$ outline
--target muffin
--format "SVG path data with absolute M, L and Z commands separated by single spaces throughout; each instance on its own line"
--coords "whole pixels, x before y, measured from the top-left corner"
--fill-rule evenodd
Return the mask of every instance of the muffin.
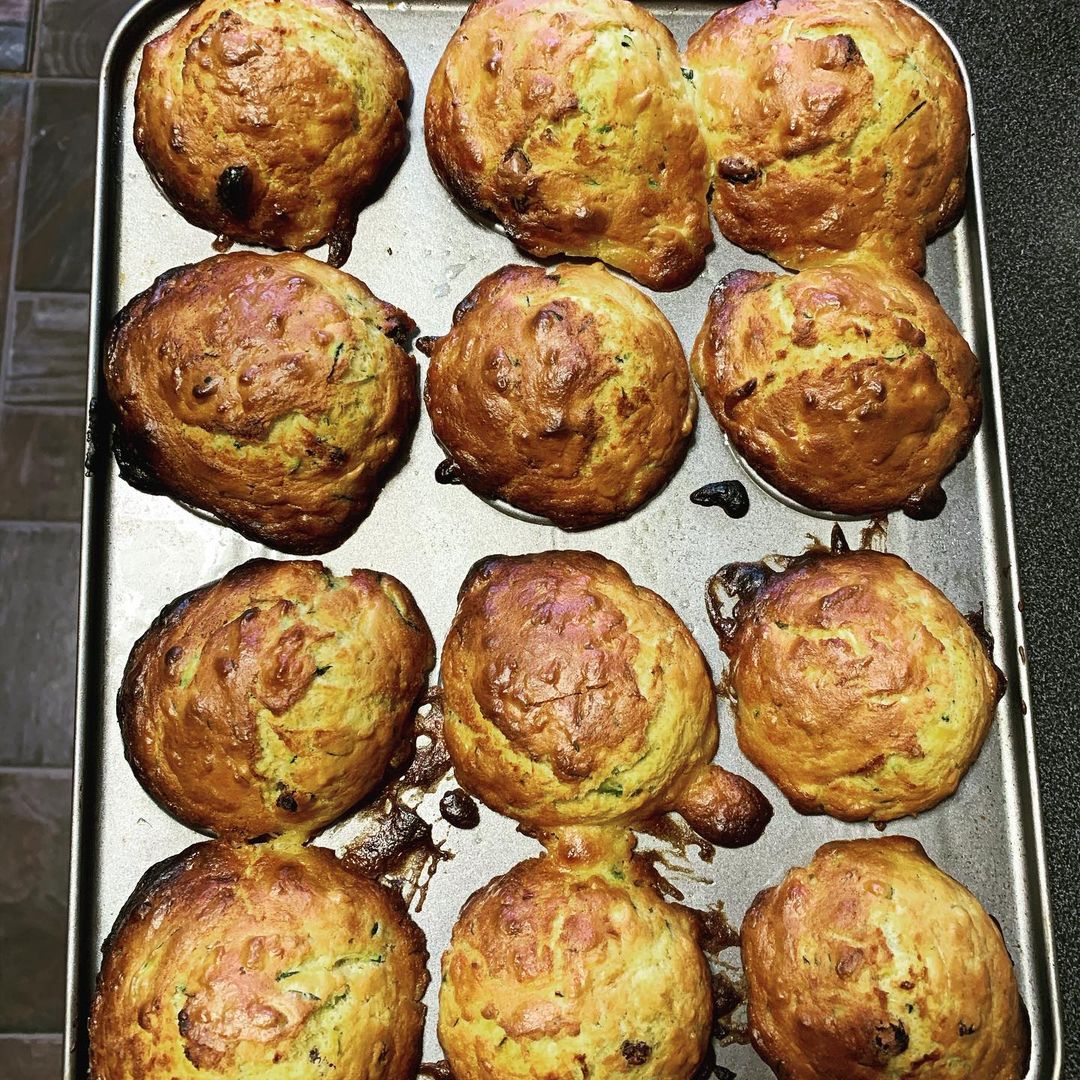
M 977 358 L 924 282 L 910 271 L 890 268 L 875 260 L 859 259 L 787 275 L 742 271 L 729 274 L 715 289 L 691 357 L 695 376 L 717 421 L 749 465 L 776 488 L 809 507 L 858 516 L 870 516 L 898 509 L 920 518 L 939 512 L 945 501 L 940 479 L 967 453 L 981 420 L 980 370 Z
M 648 297 L 599 265 L 564 264 L 548 269 L 509 265 L 482 280 L 456 309 L 451 331 L 433 344 L 424 397 L 435 433 L 469 489 L 547 518 L 565 529 L 586 528 L 625 517 L 665 485 L 681 461 L 694 424 L 696 404 L 681 343 L 665 316 Z
M 154 799 L 188 827 L 243 840 L 290 831 L 308 835 L 342 815 L 376 787 L 401 740 L 434 663 L 434 640 L 409 590 L 392 576 L 363 569 L 338 579 L 319 562 L 253 560 L 168 605 L 131 650 L 117 699 L 125 752 L 139 780 Z
M 448 190 L 466 209 L 496 218 L 525 253 L 541 257 L 562 254 L 597 257 L 654 289 L 680 288 L 703 269 L 711 237 L 706 198 L 710 182 L 706 151 L 674 38 L 651 14 L 627 0 L 475 0 L 450 41 L 432 77 L 425 111 L 425 136 L 432 167 Z
M 428 980 L 425 941 L 398 897 L 377 883 L 351 872 L 326 849 L 282 845 L 235 845 L 214 841 L 198 844 L 150 869 L 142 878 L 107 939 L 90 1018 L 90 1078 L 94 1080 L 233 1080 L 241 1076 L 288 1080 L 319 1080 L 328 1075 L 360 1080 L 412 1080 L 418 1067 L 425 1010 L 421 1002 Z
M 136 88 L 134 138 L 139 153 L 169 201 L 190 223 L 230 240 L 282 249 L 305 250 L 329 241 L 331 263 L 340 266 L 347 260 L 359 213 L 399 161 L 407 140 L 403 108 L 412 94 L 407 70 L 397 50 L 360 10 L 343 0 L 201 0 L 173 27 L 146 45 Z
M 637 1080 L 690 1080 L 709 1044 L 712 1009 L 710 974 L 698 943 L 697 928 L 689 911 L 664 901 L 653 885 L 647 868 L 630 860 L 625 850 L 610 850 L 571 862 L 548 856 L 524 862 L 477 892 L 465 905 L 443 958 L 438 1035 L 455 1080 L 582 1080 L 630 1075 Z
M 115 452 L 122 476 L 143 491 L 170 495 L 213 514 L 250 539 L 293 554 L 319 554 L 340 544 L 369 512 L 388 468 L 414 423 L 418 407 L 416 363 L 402 348 L 414 327 L 407 314 L 378 299 L 356 278 L 302 255 L 237 252 L 168 271 L 116 316 L 106 346 L 105 381 L 116 415 Z
M 791 561 L 781 573 L 735 564 L 723 569 L 713 583 L 744 588 L 732 620 L 718 620 L 722 647 L 731 660 L 728 682 L 734 701 L 736 731 L 742 751 L 777 784 L 800 813 L 826 813 L 841 819 L 886 821 L 927 810 L 953 793 L 982 746 L 1004 683 L 978 633 L 941 592 L 895 555 L 867 550 L 837 554 L 815 552 Z
M 971 893 L 935 866 L 916 840 L 898 836 L 828 843 L 819 849 L 808 867 L 792 869 L 780 885 L 760 893 L 742 924 L 741 939 L 748 991 L 750 1036 L 756 1049 L 782 1080 L 873 1080 L 877 1078 L 1020 1080 L 1028 1072 L 1029 1024 L 1000 929 Z
M 462 587 L 457 610 L 443 650 L 440 675 L 447 745 L 459 782 L 497 811 L 537 829 L 576 824 L 632 824 L 675 810 L 710 842 L 730 846 L 752 842 L 760 835 L 772 812 L 765 798 L 751 783 L 711 764 L 719 740 L 713 681 L 703 654 L 684 623 L 659 595 L 635 585 L 622 567 L 592 552 L 554 551 L 516 557 L 495 556 L 477 563 Z
M 948 45 L 925 18 L 897 0 L 750 0 L 719 11 L 691 37 L 686 55 L 702 127 L 715 176 L 712 209 L 722 232 L 730 241 L 793 268 L 829 263 L 840 251 L 871 250 L 894 264 L 922 270 L 926 243 L 952 225 L 963 210 L 970 131 L 964 78 Z

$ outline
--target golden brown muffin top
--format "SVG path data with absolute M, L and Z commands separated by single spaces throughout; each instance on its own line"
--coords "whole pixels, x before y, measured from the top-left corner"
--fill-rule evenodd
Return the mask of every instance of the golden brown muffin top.
M 201 0 L 170 29 L 146 45 L 136 90 L 135 146 L 173 206 L 191 223 L 233 240 L 279 248 L 306 249 L 330 241 L 330 262 L 339 266 L 347 260 L 359 211 L 400 158 L 406 141 L 404 107 L 412 92 L 402 56 L 362 11 L 343 0 Z
M 707 662 L 686 626 L 662 598 L 633 582 L 622 567 L 592 552 L 563 551 L 484 559 L 474 567 L 459 593 L 459 606 L 443 649 L 440 672 L 447 746 L 460 782 L 499 812 L 541 829 L 569 824 L 631 823 L 675 809 L 713 843 L 736 846 L 758 838 L 772 811 L 754 785 L 710 764 L 718 743 L 715 696 Z
M 897 556 L 870 550 L 835 554 L 814 553 L 797 559 L 782 573 L 737 563 L 723 569 L 715 580 L 744 591 L 732 621 L 720 621 L 721 645 L 731 659 L 728 681 L 735 700 L 736 731 L 742 751 L 775 781 L 800 812 L 830 814 L 845 820 L 890 820 L 928 809 L 953 793 L 983 744 L 1003 682 L 977 632 L 944 595 Z
M 236 845 L 215 841 L 198 844 L 152 868 L 140 881 L 103 948 L 104 957 L 90 1019 L 91 1080 L 226 1080 L 255 1076 L 269 1080 L 319 1080 L 328 1075 L 359 1080 L 411 1080 L 416 1075 L 425 1010 L 421 1000 L 428 982 L 425 941 L 396 895 L 374 882 L 351 872 L 327 850 L 286 845 Z
M 425 112 L 425 135 L 432 166 L 452 195 L 468 208 L 497 218 L 520 248 L 537 257 L 564 254 L 598 257 L 653 288 L 678 288 L 700 273 L 711 238 L 706 200 L 710 180 L 706 153 L 675 41 L 668 30 L 647 11 L 626 0 L 476 0 L 444 51 L 430 84 Z
M 939 481 L 967 451 L 981 421 L 979 362 L 930 289 L 916 274 L 867 257 L 791 275 L 738 271 L 729 274 L 714 291 L 692 354 L 692 368 L 714 416 L 751 467 L 781 491 L 809 506 L 852 515 L 873 515 L 901 508 L 920 518 L 940 511 L 946 500 Z
M 1000 929 L 971 893 L 935 866 L 916 840 L 898 836 L 828 843 L 819 849 L 808 867 L 792 869 L 779 886 L 762 891 L 746 916 L 741 933 L 752 1043 L 782 1080 L 898 1080 L 916 1076 L 930 1080 L 1020 1080 L 1027 1072 L 1030 1028 Z
M 435 663 L 435 646 L 429 629 L 410 592 L 392 576 L 362 569 L 337 579 L 319 562 L 253 560 L 168 605 L 132 649 L 117 701 L 126 753 L 141 783 L 168 811 L 192 828 L 242 839 L 290 831 L 309 836 L 367 796 L 382 777 Z
M 894 264 L 923 269 L 926 242 L 949 227 L 963 210 L 970 129 L 964 80 L 949 47 L 929 21 L 898 0 L 752 0 L 717 12 L 690 39 L 685 60 L 692 70 L 698 110 L 715 177 L 712 210 L 726 238 L 793 268 L 829 262 L 840 252 L 871 250 Z
M 576 864 L 548 856 L 522 863 L 474 894 L 464 907 L 443 960 L 438 1034 L 456 1080 L 585 1080 L 589 1077 L 633 1076 L 639 1080 L 688 1080 L 699 1064 L 710 1040 L 712 1004 L 709 971 L 699 946 L 697 926 L 687 910 L 663 901 L 646 866 L 630 858 L 624 845 Z
M 665 316 L 647 296 L 598 265 L 562 264 L 550 269 L 509 265 L 483 279 L 455 310 L 452 330 L 433 344 L 424 395 L 435 434 L 449 454 L 465 484 L 481 495 L 502 499 L 568 529 L 589 527 L 626 516 L 659 490 L 678 466 L 693 428 L 697 408 L 681 343 Z
M 107 389 L 117 414 L 117 459 L 123 476 L 141 489 L 170 495 L 211 512 L 249 538 L 295 554 L 320 553 L 341 544 L 372 507 L 385 471 L 414 420 L 418 405 L 415 363 L 399 344 L 415 328 L 406 314 L 375 297 L 352 276 L 302 255 L 237 252 L 166 272 L 118 313 L 108 338 L 105 367 Z

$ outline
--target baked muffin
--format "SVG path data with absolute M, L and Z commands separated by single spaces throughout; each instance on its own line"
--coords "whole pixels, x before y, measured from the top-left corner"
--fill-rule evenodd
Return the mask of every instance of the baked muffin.
M 117 415 L 115 449 L 121 475 L 141 490 L 169 495 L 212 513 L 250 539 L 293 554 L 318 554 L 339 545 L 368 513 L 380 489 L 385 472 L 414 423 L 418 405 L 416 364 L 402 348 L 414 327 L 407 314 L 378 299 L 357 279 L 303 255 L 238 252 L 168 271 L 117 315 L 106 345 L 105 382 Z
M 867 550 L 840 554 L 812 553 L 794 560 L 780 573 L 736 563 L 721 570 L 713 584 L 743 590 L 732 620 L 717 620 L 722 647 L 731 659 L 728 681 L 734 700 L 736 730 L 741 750 L 781 788 L 798 811 L 827 814 L 846 820 L 890 820 L 929 809 L 953 793 L 982 746 L 1004 683 L 977 631 L 940 591 L 894 555 Z
M 594 526 L 626 516 L 665 485 L 683 457 L 697 411 L 682 345 L 665 316 L 648 297 L 599 265 L 564 264 L 548 269 L 509 265 L 482 280 L 455 310 L 453 329 L 433 344 L 424 397 L 435 433 L 467 486 L 482 496 L 498 498 L 570 530 Z
M 411 1080 L 416 1075 L 425 1010 L 421 1000 L 428 982 L 425 941 L 395 893 L 349 870 L 328 850 L 284 845 L 234 845 L 217 840 L 196 845 L 150 869 L 139 882 L 103 947 L 104 958 L 90 1017 L 90 1080 L 231 1080 L 243 1076 L 288 1080 L 319 1080 L 328 1075 L 356 1080 Z
M 697 927 L 687 910 L 663 901 L 644 866 L 630 860 L 624 849 L 605 852 L 572 863 L 548 856 L 524 862 L 474 894 L 464 908 L 443 958 L 438 1035 L 456 1080 L 582 1080 L 630 1075 L 637 1080 L 690 1080 L 709 1043 L 712 1009 L 710 974 L 698 944 Z
M 922 270 L 927 242 L 952 225 L 963 210 L 970 130 L 964 80 L 951 50 L 933 26 L 917 12 L 896 0 L 750 0 L 718 12 L 691 37 L 685 59 L 692 72 L 698 111 L 715 176 L 712 209 L 722 232 L 732 242 L 794 268 L 830 262 L 839 251 L 870 250 L 897 264 Z
M 982 417 L 978 359 L 922 280 L 909 270 L 892 269 L 875 260 L 861 259 L 786 275 L 736 270 L 717 286 L 692 354 L 693 370 L 714 416 L 749 465 L 778 489 L 809 507 L 865 517 L 901 508 L 922 518 L 940 511 L 946 500 L 939 481 L 969 449 Z
M 399 162 L 406 143 L 405 106 L 411 93 L 408 73 L 399 53 L 362 11 L 341 0 L 201 0 L 170 29 L 146 45 L 135 93 L 135 146 L 168 199 L 189 222 L 230 240 L 301 251 L 329 241 L 331 263 L 342 266 L 348 256 L 359 211 Z
M 675 810 L 711 842 L 731 847 L 757 839 L 772 813 L 769 804 L 752 784 L 710 763 L 719 744 L 714 686 L 704 656 L 685 625 L 660 596 L 634 584 L 622 567 L 592 552 L 554 551 L 516 557 L 494 556 L 477 563 L 462 587 L 457 610 L 443 650 L 440 673 L 447 745 L 459 782 L 499 812 L 539 829 L 572 824 L 632 824 Z
M 118 710 L 126 753 L 140 782 L 163 807 L 191 828 L 240 839 L 290 831 L 308 834 L 333 821 L 370 793 L 380 781 L 402 737 L 434 663 L 434 640 L 406 586 L 390 576 L 363 569 L 337 579 L 319 562 L 253 560 L 168 605 L 131 650 L 118 697 Z
M 654 289 L 679 288 L 703 270 L 711 235 L 706 200 L 710 180 L 706 152 L 674 38 L 651 14 L 626 0 L 475 0 L 450 41 L 433 75 L 426 102 L 425 135 L 431 165 L 451 194 L 468 209 L 495 217 L 523 250 L 537 257 L 565 254 L 600 258 Z
M 880 1078 L 1018 1080 L 1027 1074 L 1029 1025 L 1000 929 L 971 893 L 935 866 L 916 840 L 898 836 L 828 843 L 819 849 L 808 867 L 792 869 L 779 886 L 761 892 L 742 924 L 741 941 L 748 991 L 750 1036 L 756 1049 L 782 1080 L 876 1080 Z

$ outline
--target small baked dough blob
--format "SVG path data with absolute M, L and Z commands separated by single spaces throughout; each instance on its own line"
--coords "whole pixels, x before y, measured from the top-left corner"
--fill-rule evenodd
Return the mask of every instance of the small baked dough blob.
M 453 329 L 433 344 L 424 395 L 435 434 L 457 467 L 464 483 L 480 495 L 498 498 L 568 529 L 591 527 L 626 516 L 661 489 L 681 462 L 695 420 L 696 403 L 682 346 L 666 317 L 646 295 L 599 265 L 563 264 L 550 269 L 509 265 L 482 280 L 455 310 Z
M 980 366 L 975 354 L 941 307 L 930 287 L 912 271 L 892 268 L 875 259 L 854 258 L 791 275 L 744 271 L 731 272 L 714 290 L 692 354 L 693 371 L 714 416 L 740 454 L 758 474 L 781 491 L 807 506 L 855 516 L 870 516 L 900 509 L 919 517 L 931 516 L 945 505 L 942 479 L 967 451 L 981 422 Z
M 437 65 L 426 99 L 425 136 L 432 167 L 455 198 L 468 209 L 496 217 L 523 251 L 539 257 L 563 254 L 598 257 L 652 288 L 677 288 L 691 281 L 703 268 L 711 236 L 706 202 L 709 174 L 705 149 L 675 41 L 669 31 L 650 13 L 627 0 L 479 0 L 471 5 Z
M 929 809 L 953 793 L 983 745 L 1003 683 L 980 637 L 950 601 L 898 556 L 868 550 L 839 554 L 813 553 L 796 559 L 782 572 L 765 571 L 757 589 L 740 599 L 733 621 L 722 626 L 721 645 L 730 658 L 728 683 L 734 696 L 736 732 L 742 751 L 775 782 L 800 812 L 829 814 L 840 819 L 887 821 Z M 747 580 L 740 563 L 720 571 L 720 580 Z
M 121 475 L 142 490 L 170 495 L 213 514 L 249 538 L 293 554 L 317 554 L 340 545 L 368 513 L 382 486 L 385 473 L 413 425 L 419 405 L 416 362 L 401 347 L 414 327 L 407 314 L 375 297 L 361 281 L 301 253 L 273 255 L 240 251 L 165 272 L 116 316 L 107 341 L 104 379 L 117 416 L 115 449 Z
M 163 807 L 191 828 L 242 840 L 292 831 L 306 837 L 341 816 L 376 788 L 403 736 L 435 659 L 434 640 L 409 590 L 392 576 L 362 569 L 337 579 L 319 562 L 278 562 L 256 559 L 169 604 L 132 648 L 117 699 L 126 754 L 140 782 Z
M 779 1077 L 789 1080 L 897 1080 L 915 1076 L 929 1080 L 1019 1080 L 1027 1074 L 1030 1038 L 1027 1016 L 1000 928 L 969 891 L 935 866 L 916 840 L 900 836 L 828 843 L 819 849 L 807 867 L 791 869 L 780 884 L 759 894 L 741 926 L 742 953 L 748 988 L 749 1025 L 752 1044 Z
M 175 208 L 192 224 L 234 241 L 300 251 L 330 241 L 330 261 L 341 266 L 348 256 L 359 212 L 400 159 L 407 139 L 403 109 L 412 92 L 401 55 L 361 10 L 342 0 L 201 0 L 172 27 L 146 45 L 136 89 L 134 141 L 149 170 Z
M 715 178 L 711 207 L 722 232 L 732 242 L 794 268 L 828 262 L 840 252 L 870 250 L 894 263 L 922 270 L 927 242 L 953 224 L 963 210 L 970 132 L 967 98 L 962 74 L 948 45 L 927 19 L 897 0 L 750 0 L 719 11 L 690 38 L 685 60 L 692 72 L 698 110 Z
M 689 911 L 666 902 L 653 885 L 647 868 L 615 850 L 602 857 L 570 862 L 548 856 L 524 862 L 477 892 L 465 905 L 443 958 L 438 1033 L 455 1080 L 576 1080 L 628 1076 L 640 1080 L 690 1080 L 711 1038 L 712 997 L 709 971 L 698 943 L 697 928 Z
M 394 892 L 346 868 L 329 850 L 285 844 L 247 845 L 215 841 L 198 844 L 150 869 L 139 882 L 106 941 L 90 1019 L 90 1075 L 93 1080 L 227 1080 L 245 1076 L 277 1080 L 323 1080 L 328 1074 L 358 1080 L 414 1080 L 419 1063 L 425 1010 L 421 1000 L 428 982 L 425 940 Z

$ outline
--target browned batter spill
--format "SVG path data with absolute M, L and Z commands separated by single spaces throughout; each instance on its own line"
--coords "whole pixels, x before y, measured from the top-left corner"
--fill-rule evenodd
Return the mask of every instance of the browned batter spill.
M 697 921 L 701 932 L 701 947 L 706 954 L 715 958 L 721 951 L 740 945 L 740 935 L 738 929 L 731 924 L 727 917 L 722 899 L 717 900 L 711 908 L 706 910 L 690 909 Z
M 402 744 L 413 752 L 394 762 L 391 782 L 377 795 L 377 801 L 360 813 L 373 826 L 345 848 L 341 858 L 346 864 L 400 892 L 407 905 L 418 911 L 422 910 L 432 880 L 440 864 L 453 858 L 453 854 L 434 841 L 431 826 L 411 807 L 424 795 L 433 792 L 450 770 L 450 760 L 443 737 L 443 715 L 437 689 L 428 692 L 414 718 L 412 734 Z M 425 735 L 422 746 L 417 741 Z
M 742 972 L 737 973 L 724 969 L 712 971 L 712 990 L 714 1006 L 713 1027 L 713 1038 L 721 1046 L 736 1044 L 747 1044 L 749 1040 L 748 1022 L 745 1017 L 737 1020 L 733 1014 L 745 1003 L 747 990 Z
M 666 844 L 682 859 L 686 859 L 688 848 L 697 848 L 699 858 L 708 865 L 714 861 L 716 851 L 715 846 L 701 838 L 683 819 L 672 814 L 667 814 L 636 827 L 638 831 L 652 835 Z
M 880 550 L 887 551 L 888 521 L 887 517 L 879 517 L 871 520 L 869 524 L 863 528 L 860 538 L 860 550 L 873 550 L 875 542 L 880 541 Z

